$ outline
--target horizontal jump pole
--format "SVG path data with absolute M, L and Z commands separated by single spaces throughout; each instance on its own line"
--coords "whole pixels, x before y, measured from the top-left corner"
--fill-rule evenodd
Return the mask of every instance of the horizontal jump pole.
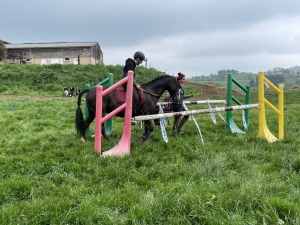
M 201 100 L 199 101 L 183 101 L 184 104 L 208 104 L 206 103 L 215 104 L 219 104 L 217 103 L 225 104 L 227 103 L 226 100 Z M 159 104 L 162 105 L 167 105 L 173 102 L 158 102 L 157 105 Z M 175 102 L 174 102 L 172 103 L 177 103 Z
M 194 115 L 199 114 L 205 114 L 209 113 L 218 112 L 230 111 L 247 109 L 252 108 L 259 108 L 259 104 L 249 104 L 245 105 L 241 105 L 224 107 L 207 109 L 197 110 L 193 110 L 170 113 L 160 114 L 142 116 L 138 116 L 134 117 L 135 122 L 136 121 L 140 121 L 156 119 L 173 117 L 178 116 Z

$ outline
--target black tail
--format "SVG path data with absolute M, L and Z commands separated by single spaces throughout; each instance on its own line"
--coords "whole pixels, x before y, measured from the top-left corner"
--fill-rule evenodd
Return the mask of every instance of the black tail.
M 81 98 L 83 94 L 88 93 L 90 89 L 86 89 L 81 92 L 80 93 L 78 96 L 78 99 L 77 104 L 79 108 L 81 104 Z
M 79 133 L 82 137 L 86 137 L 85 136 L 84 119 L 81 108 L 80 107 L 81 103 L 81 99 L 82 95 L 89 92 L 89 89 L 86 89 L 81 92 L 80 93 L 78 97 L 77 105 L 78 105 L 76 112 L 75 125 L 77 133 L 78 135 Z

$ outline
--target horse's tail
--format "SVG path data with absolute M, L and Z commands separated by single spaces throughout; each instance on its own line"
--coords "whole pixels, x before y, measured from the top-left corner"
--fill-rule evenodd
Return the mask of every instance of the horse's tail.
M 79 95 L 78 94 L 78 99 L 77 104 L 79 108 L 81 104 L 81 98 L 83 94 L 88 93 L 90 89 L 86 89 L 82 91 L 81 91 Z
M 76 112 L 75 122 L 75 126 L 77 133 L 81 135 L 81 137 L 83 137 L 85 136 L 84 119 L 82 111 L 80 107 L 81 103 L 81 99 L 82 95 L 89 92 L 89 89 L 86 89 L 81 92 L 80 93 L 78 97 L 77 105 L 78 105 Z

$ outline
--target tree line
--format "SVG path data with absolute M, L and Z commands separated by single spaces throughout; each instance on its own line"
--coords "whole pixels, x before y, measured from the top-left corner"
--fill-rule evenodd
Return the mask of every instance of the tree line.
M 264 75 L 265 77 L 266 78 L 272 83 L 276 86 L 281 83 L 284 83 L 285 82 L 285 78 L 284 75 Z M 257 87 L 258 83 L 258 77 L 257 75 L 256 80 L 255 82 L 252 78 L 250 81 L 250 84 L 249 82 L 250 87 Z

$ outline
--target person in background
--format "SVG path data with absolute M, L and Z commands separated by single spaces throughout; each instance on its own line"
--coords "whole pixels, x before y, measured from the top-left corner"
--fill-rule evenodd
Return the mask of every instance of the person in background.
M 66 86 L 65 85 L 63 91 L 66 97 L 68 96 L 69 90 L 68 92 L 68 87 Z
M 126 61 L 125 65 L 123 69 L 122 75 L 122 79 L 128 76 L 128 71 L 130 70 L 134 72 L 133 85 L 133 94 L 132 109 L 132 113 L 135 115 L 137 112 L 138 108 L 139 98 L 138 91 L 142 91 L 140 89 L 140 85 L 136 83 L 135 76 L 135 70 L 136 66 L 139 66 L 145 59 L 145 55 L 141 52 L 139 51 L 134 54 L 133 59 L 129 58 Z M 128 84 L 126 83 L 121 86 L 124 88 L 125 92 Z M 136 125 L 136 121 L 132 121 L 132 125 Z
M 162 107 L 164 111 L 164 112 L 168 112 L 172 111 L 171 101 L 170 94 L 169 92 L 166 92 L 166 97 L 164 98 L 164 102 L 169 102 L 169 104 L 162 106 Z
M 74 86 L 71 86 L 70 91 L 70 97 L 73 97 L 75 89 Z
M 77 85 L 76 90 L 76 95 L 77 97 L 80 93 L 80 89 Z
M 182 85 L 185 80 L 185 75 L 179 72 L 178 75 L 178 76 L 183 78 L 178 82 L 180 83 L 179 96 L 178 102 L 173 102 L 172 104 L 172 108 L 174 112 L 177 112 L 186 111 L 182 105 L 184 99 L 187 99 L 193 96 L 193 94 L 188 95 L 184 95 L 184 90 Z M 188 120 L 189 116 L 187 115 L 188 116 L 184 116 L 181 120 L 181 116 L 175 116 L 174 118 L 173 131 L 173 135 L 183 133 L 182 131 L 181 133 L 182 127 L 187 120 Z M 180 123 L 178 122 L 180 121 Z M 178 124 L 179 123 L 179 126 Z

